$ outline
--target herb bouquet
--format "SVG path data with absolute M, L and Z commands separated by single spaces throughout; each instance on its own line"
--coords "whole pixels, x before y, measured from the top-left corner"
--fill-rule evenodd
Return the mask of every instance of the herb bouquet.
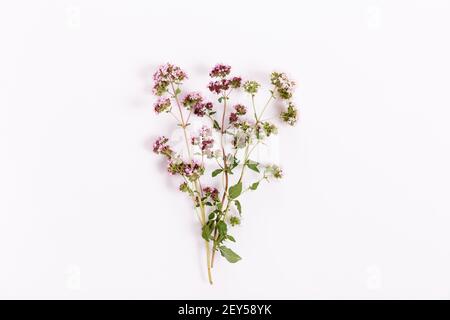
M 216 65 L 209 74 L 212 79 L 207 87 L 218 99 L 213 103 L 197 92 L 183 93 L 182 84 L 187 78 L 187 74 L 176 65 L 166 64 L 159 67 L 154 74 L 154 94 L 159 97 L 155 103 L 154 109 L 157 114 L 166 113 L 173 117 L 183 133 L 183 150 L 175 150 L 168 138 L 162 135 L 154 143 L 152 151 L 167 158 L 167 171 L 172 175 L 181 177 L 179 190 L 187 194 L 192 201 L 201 226 L 201 235 L 205 242 L 208 278 L 212 285 L 212 276 L 211 272 L 217 252 L 232 264 L 242 260 L 240 256 L 227 246 L 227 242 L 235 242 L 235 238 L 229 233 L 229 228 L 240 224 L 242 209 L 240 199 L 245 192 L 256 190 L 261 182 L 282 178 L 283 172 L 276 164 L 263 164 L 251 159 L 252 153 L 259 144 L 263 144 L 265 140 L 278 132 L 277 126 L 263 117 L 267 108 L 277 100 L 283 103 L 283 109 L 280 114 L 280 119 L 292 127 L 297 121 L 298 112 L 291 99 L 295 84 L 283 73 L 273 72 L 269 78 L 273 87 L 265 104 L 260 108 L 256 107 L 255 96 L 261 87 L 257 81 L 243 81 L 241 77 L 230 76 L 231 67 L 223 64 Z M 250 107 L 240 103 L 231 103 L 232 94 L 238 90 L 242 90 L 249 95 Z M 194 132 L 192 124 L 196 121 L 204 124 L 199 130 Z M 249 169 L 253 173 L 251 181 L 247 181 Z

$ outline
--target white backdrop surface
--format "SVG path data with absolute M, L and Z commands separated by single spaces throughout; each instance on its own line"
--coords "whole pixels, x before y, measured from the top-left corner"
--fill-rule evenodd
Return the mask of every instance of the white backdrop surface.
M 306 1 L 136 1 L 77 0 L 4 1 L 0 7 L 0 298 L 236 298 L 450 298 L 450 166 L 450 37 L 450 2 L 445 0 L 387 1 L 376 0 Z M 234 72 L 259 79 L 275 69 L 288 72 L 298 83 L 296 98 L 302 115 L 299 125 L 293 130 L 281 129 L 277 156 L 287 176 L 282 181 L 264 186 L 243 201 L 245 219 L 235 233 L 243 260 L 233 266 L 222 260 L 216 264 L 214 287 L 207 285 L 203 249 L 196 220 L 184 195 L 176 191 L 177 183 L 166 175 L 148 146 L 157 135 L 170 133 L 169 121 L 155 116 L 152 109 L 151 74 L 159 64 L 169 61 L 182 66 L 194 79 L 187 84 L 193 87 L 206 83 L 208 69 L 217 62 L 232 64 Z

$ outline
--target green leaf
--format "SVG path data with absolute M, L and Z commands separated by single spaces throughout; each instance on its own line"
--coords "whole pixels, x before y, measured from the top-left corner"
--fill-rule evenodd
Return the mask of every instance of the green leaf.
M 222 256 L 226 258 L 228 262 L 233 263 L 235 263 L 242 259 L 241 258 L 239 255 L 238 255 L 232 250 L 224 246 L 220 246 L 219 249 Z
M 252 184 L 249 188 L 252 190 L 256 190 L 258 188 L 259 184 L 259 182 L 256 182 Z
M 211 240 L 210 239 L 211 233 L 212 231 L 208 224 L 204 224 L 206 225 L 203 225 L 202 230 L 202 238 L 206 240 L 207 241 Z
M 258 168 L 258 163 L 250 160 L 247 163 L 247 167 L 254 171 L 258 172 L 258 173 L 260 172 Z
M 175 93 L 175 95 L 177 95 L 181 93 L 181 89 L 180 88 L 176 88 Z
M 234 202 L 239 213 L 241 216 L 242 210 L 241 205 L 239 201 L 237 200 L 234 201 Z
M 223 221 L 219 221 L 217 224 L 217 229 L 218 227 L 219 234 L 225 236 L 227 233 L 227 226 L 225 222 Z
M 213 220 L 215 216 L 215 213 L 213 212 L 211 212 L 208 217 L 209 220 Z
M 229 235 L 227 235 L 227 239 L 233 242 L 236 242 L 235 238 L 233 236 Z
M 214 177 L 221 173 L 223 170 L 221 169 L 217 169 L 212 172 L 212 177 Z
M 230 187 L 229 190 L 229 197 L 232 199 L 236 199 L 241 194 L 242 190 L 242 183 L 240 182 L 235 185 Z
M 218 120 L 214 120 L 214 124 L 213 125 L 214 129 L 218 130 L 222 130 L 221 129 L 218 122 L 216 121 Z
M 218 100 L 219 103 L 223 103 L 222 102 L 224 98 L 225 97 L 220 97 Z

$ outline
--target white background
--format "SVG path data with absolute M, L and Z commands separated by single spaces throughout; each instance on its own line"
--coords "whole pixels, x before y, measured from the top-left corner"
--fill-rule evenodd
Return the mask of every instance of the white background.
M 0 3 L 0 298 L 426 298 L 450 298 L 449 202 L 450 184 L 450 82 L 450 1 L 360 1 L 173 1 L 80 1 L 8 1 Z M 185 196 L 176 191 L 177 183 L 163 172 L 160 161 L 150 152 L 150 143 L 159 134 L 170 134 L 170 121 L 155 116 L 152 109 L 151 76 L 157 65 L 169 61 L 181 66 L 200 83 L 206 84 L 208 69 L 217 62 L 230 63 L 236 73 L 263 81 L 271 70 L 287 71 L 298 83 L 296 99 L 301 111 L 301 121 L 295 129 L 281 128 L 278 155 L 287 177 L 281 181 L 264 186 L 244 200 L 244 224 L 233 232 L 239 243 L 235 247 L 244 260 L 233 266 L 222 260 L 215 266 L 215 286 L 207 285 L 204 253 L 197 222 Z

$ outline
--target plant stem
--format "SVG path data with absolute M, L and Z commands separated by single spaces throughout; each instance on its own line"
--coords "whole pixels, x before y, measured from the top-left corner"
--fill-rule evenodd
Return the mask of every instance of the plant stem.
M 226 197 L 228 191 L 229 178 L 228 175 L 227 156 L 225 152 L 224 145 L 225 122 L 227 103 L 226 103 L 228 96 L 224 93 L 222 97 L 224 102 L 223 106 L 223 110 L 221 128 L 221 148 L 223 156 L 223 172 L 225 179 L 225 184 L 224 191 L 221 202 L 223 207 Z M 214 263 L 214 262 L 216 247 L 217 232 L 218 233 L 217 227 L 215 227 L 213 237 L 213 244 L 211 258 L 211 268 L 213 267 Z
M 245 151 L 244 159 L 242 169 L 237 183 L 243 182 L 242 181 L 246 166 L 246 164 L 251 154 L 257 145 L 259 143 L 257 143 L 249 150 L 250 144 L 247 144 Z M 214 240 L 212 252 L 211 268 L 213 267 L 216 248 L 215 240 L 217 239 L 217 226 L 214 230 L 214 234 L 213 238 Z M 231 201 L 228 199 L 225 209 L 222 214 L 222 220 L 226 220 L 228 212 L 230 207 Z M 225 194 L 224 192 L 224 196 L 222 199 L 222 207 L 224 206 L 225 202 Z M 225 191 L 228 187 L 228 183 L 227 185 Z M 236 153 L 233 155 L 236 156 Z M 256 117 L 256 112 L 255 115 Z
M 264 113 L 270 102 L 274 97 L 274 95 L 273 91 L 271 91 L 271 95 L 263 108 L 263 109 L 260 114 L 258 118 L 256 119 L 261 119 Z M 274 89 L 272 90 L 275 90 L 275 86 Z
M 176 92 L 173 82 L 171 82 L 171 86 L 173 91 L 173 96 L 176 102 L 180 115 L 181 122 L 181 126 L 183 130 L 185 141 L 190 161 L 193 161 L 191 149 L 186 128 L 187 126 L 183 114 L 180 102 L 179 103 L 178 95 Z M 202 225 L 206 224 L 206 214 L 204 206 L 201 199 L 201 193 L 202 191 L 200 181 L 200 177 L 193 183 L 196 189 L 197 195 L 197 199 L 199 203 L 201 213 Z M 207 265 L 208 277 L 210 284 L 212 284 L 211 263 L 210 252 L 210 248 L 209 241 L 205 241 L 206 245 Z
M 213 283 L 212 278 L 212 274 L 211 270 L 212 266 L 212 262 L 210 252 L 210 242 L 205 240 L 205 244 L 207 257 L 207 263 L 208 279 L 210 284 L 212 285 Z
M 181 127 L 182 125 L 185 140 L 188 153 L 190 161 L 192 161 L 192 155 L 186 128 L 186 123 L 184 120 L 184 118 L 180 102 L 179 103 L 178 95 L 173 84 L 173 82 L 171 82 L 171 86 L 173 91 L 173 95 L 177 105 L 180 115 L 181 123 Z
M 224 93 L 223 99 L 224 103 L 223 110 L 221 128 L 221 148 L 223 156 L 223 164 L 224 162 L 223 171 L 225 178 L 225 187 L 224 192 L 222 198 L 222 203 L 224 202 L 226 195 L 228 191 L 228 173 L 227 158 L 227 154 L 225 153 L 224 144 L 225 123 L 225 119 L 226 111 L 227 103 L 226 105 L 227 98 Z
M 255 97 L 253 93 L 251 96 L 252 101 L 252 105 L 254 113 L 255 120 L 258 121 L 258 117 L 257 115 L 255 103 L 254 99 Z

